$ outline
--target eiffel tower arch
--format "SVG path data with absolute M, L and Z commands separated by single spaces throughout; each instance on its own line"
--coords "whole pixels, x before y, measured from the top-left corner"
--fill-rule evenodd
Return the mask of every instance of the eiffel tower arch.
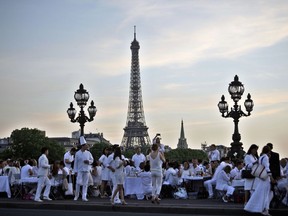
M 132 55 L 131 62 L 130 85 L 128 111 L 126 125 L 124 129 L 124 133 L 121 144 L 125 148 L 131 148 L 135 146 L 147 147 L 151 145 L 151 141 L 148 132 L 148 128 L 146 125 L 143 106 L 142 95 L 140 74 L 139 59 L 139 51 L 140 47 L 139 43 L 136 39 L 136 28 L 134 25 L 134 39 L 132 42 L 130 47 Z

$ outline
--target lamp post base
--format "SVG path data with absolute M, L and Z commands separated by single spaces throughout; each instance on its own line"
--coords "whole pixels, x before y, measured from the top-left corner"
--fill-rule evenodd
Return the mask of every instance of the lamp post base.
M 231 148 L 227 155 L 227 156 L 231 158 L 231 160 L 235 162 L 238 159 L 243 160 L 244 158 L 245 153 L 247 153 L 243 150 L 242 145 L 242 143 L 240 142 L 232 142 L 231 144 Z

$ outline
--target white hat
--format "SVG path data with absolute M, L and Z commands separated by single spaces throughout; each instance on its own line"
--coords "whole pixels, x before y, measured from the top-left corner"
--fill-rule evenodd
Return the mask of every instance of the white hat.
M 85 145 L 87 143 L 83 135 L 82 137 L 81 135 L 80 140 L 80 145 Z

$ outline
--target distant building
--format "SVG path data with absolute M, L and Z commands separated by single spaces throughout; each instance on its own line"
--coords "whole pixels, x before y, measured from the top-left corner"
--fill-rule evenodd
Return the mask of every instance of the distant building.
M 72 132 L 72 138 L 64 137 L 58 137 L 48 138 L 55 141 L 61 145 L 67 150 L 69 150 L 73 147 L 77 147 L 79 142 L 80 133 L 80 129 L 79 131 L 76 131 Z M 108 140 L 103 137 L 103 133 L 90 133 L 88 134 L 84 134 L 85 139 L 89 145 L 93 146 L 96 143 L 102 143 L 111 144 Z
M 180 149 L 188 149 L 188 145 L 185 137 L 184 131 L 183 120 L 181 122 L 181 126 L 180 137 L 178 141 L 177 148 Z
M 9 138 L 1 138 L 0 141 L 0 152 L 4 151 L 7 147 L 8 148 L 10 143 L 9 142 Z

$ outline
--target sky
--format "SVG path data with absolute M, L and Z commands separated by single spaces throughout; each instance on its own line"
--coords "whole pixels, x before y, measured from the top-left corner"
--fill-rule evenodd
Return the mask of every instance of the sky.
M 1 80 L 0 91 L 1 102 L 0 115 L 0 138 L 9 137 L 13 130 L 28 127 L 46 131 L 47 137 L 71 137 L 71 133 L 79 129 L 79 124 L 70 122 L 66 112 L 71 101 L 78 113 L 79 109 L 74 99 L 74 93 L 82 82 L 90 96 L 88 103 L 93 100 L 98 110 L 94 121 L 85 123 L 85 133 L 103 133 L 105 138 L 114 144 L 121 143 L 127 118 L 131 61 L 131 53 L 130 46 L 134 36 L 134 25 L 136 25 L 137 39 L 140 44 L 139 56 L 142 92 L 145 118 L 151 140 L 159 132 L 162 137 L 162 142 L 172 148 L 176 148 L 180 134 L 181 122 L 183 118 L 185 134 L 189 148 L 200 149 L 202 143 L 230 146 L 234 129 L 233 118 L 222 118 L 217 106 L 223 94 L 230 108 L 234 103 L 228 92 L 228 87 L 236 74 L 245 87 L 245 91 L 239 103 L 245 112 L 244 102 L 249 92 L 254 102 L 254 108 L 250 116 L 240 118 L 239 131 L 245 152 L 253 142 L 259 146 L 259 152 L 268 141 L 274 144 L 274 149 L 282 157 L 288 157 L 287 139 L 288 105 L 288 1 L 212 0 L 195 1 L 191 0 L 107 0 L 0 0 L 0 76 Z

